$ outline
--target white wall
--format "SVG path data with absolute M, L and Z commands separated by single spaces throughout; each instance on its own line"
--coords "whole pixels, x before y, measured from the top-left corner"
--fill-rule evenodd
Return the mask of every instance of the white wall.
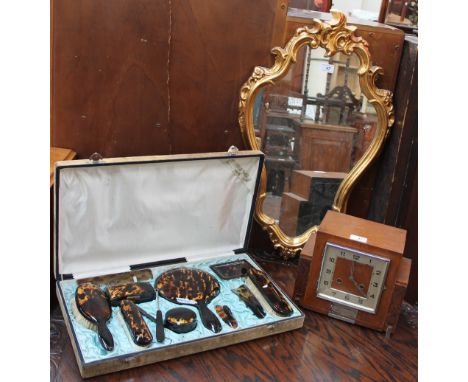
M 343 11 L 345 14 L 352 10 L 356 9 L 360 9 L 372 12 L 379 12 L 380 10 L 382 0 L 332 0 L 333 8 Z
M 373 12 L 379 13 L 380 11 L 382 0 L 362 0 L 362 9 L 364 9 L 368 11 Z
M 337 9 L 344 12 L 346 14 L 350 11 L 354 9 L 362 9 L 362 6 L 363 0 L 333 0 L 332 3 L 332 8 Z

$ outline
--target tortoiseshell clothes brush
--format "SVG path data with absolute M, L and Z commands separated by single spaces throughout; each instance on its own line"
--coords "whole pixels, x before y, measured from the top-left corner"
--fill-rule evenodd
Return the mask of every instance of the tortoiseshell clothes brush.
M 127 299 L 120 301 L 120 311 L 128 329 L 130 333 L 132 341 L 139 346 L 147 346 L 153 341 L 153 337 L 136 304 L 131 300 Z
M 108 295 L 111 306 L 119 306 L 121 301 L 126 299 L 131 300 L 136 304 L 146 302 L 153 301 L 156 297 L 156 293 L 153 287 L 150 283 L 146 282 L 134 282 L 113 286 L 109 286 L 106 291 L 107 296 Z
M 112 315 L 112 310 L 104 292 L 96 285 L 92 283 L 85 283 L 78 286 L 75 294 L 75 298 L 72 302 L 72 311 L 77 321 L 85 327 L 92 330 L 97 331 L 99 340 L 104 349 L 108 351 L 112 351 L 114 347 L 113 337 L 106 324 Z

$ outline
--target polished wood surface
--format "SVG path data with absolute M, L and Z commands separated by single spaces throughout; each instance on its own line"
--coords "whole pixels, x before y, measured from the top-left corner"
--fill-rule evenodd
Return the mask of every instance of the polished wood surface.
M 313 381 L 397 381 L 401 382 L 417 380 L 417 348 L 418 336 L 414 311 L 405 305 L 396 333 L 388 340 L 380 333 L 326 317 L 306 310 L 306 319 L 302 329 L 194 355 L 90 379 L 89 381 L 166 381 L 170 382 L 183 381 Z M 81 380 L 68 336 L 60 313 L 56 309 L 51 316 L 51 381 L 57 382 L 61 381 L 72 382 Z M 284 265 L 264 261 L 260 263 L 290 296 L 292 292 L 297 268 L 292 265 Z
M 326 217 L 322 222 L 319 228 L 319 232 L 323 233 L 332 237 L 344 238 L 356 248 L 374 248 L 380 251 L 393 252 L 402 255 L 405 247 L 406 231 L 402 229 L 363 219 L 336 212 L 337 211 L 329 211 Z M 350 237 L 351 234 L 366 238 L 365 242 L 351 241 Z
M 409 184 L 412 183 L 417 166 L 413 166 L 417 161 L 418 113 L 418 38 L 413 36 L 408 36 L 404 44 L 404 51 L 394 99 L 395 105 L 395 122 L 382 155 L 382 162 L 379 167 L 379 175 L 376 182 L 376 193 L 373 197 L 369 217 L 387 224 L 397 225 L 399 214 L 404 213 L 402 202 Z
M 375 220 L 407 229 L 408 233 L 405 256 L 411 258 L 413 262 L 407 296 L 408 301 L 415 303 L 418 299 L 418 189 L 417 185 L 418 161 L 418 38 L 414 36 L 406 36 L 394 99 L 395 107 L 395 122 L 383 152 L 369 212 L 369 218 Z
M 301 254 L 310 261 L 306 287 L 301 282 L 299 287 L 303 293 L 300 299 L 300 305 L 324 314 L 329 313 L 333 305 L 330 301 L 317 297 L 317 281 L 320 277 L 325 245 L 331 243 L 380 257 L 390 260 L 386 272 L 385 281 L 375 314 L 358 310 L 354 320 L 357 324 L 385 332 L 390 324 L 387 319 L 393 300 L 397 276 L 400 270 L 400 265 L 405 245 L 406 231 L 404 230 L 329 210 L 319 227 L 316 236 L 311 240 L 315 243 L 313 247 L 306 245 Z M 356 273 L 356 280 L 364 285 L 366 279 L 370 282 L 371 269 L 364 270 L 357 268 Z M 341 272 L 348 274 L 352 262 L 346 261 L 342 262 L 340 268 L 337 261 L 334 275 L 341 276 Z M 364 242 L 350 239 L 351 235 L 367 238 Z
M 271 60 L 270 50 L 273 46 L 281 45 L 288 3 L 280 0 L 241 1 L 237 0 L 167 0 L 163 1 L 143 0 L 114 0 L 52 0 L 52 6 L 52 144 L 56 146 L 73 147 L 81 158 L 87 158 L 96 151 L 105 157 L 223 151 L 234 145 L 242 148 L 243 144 L 237 120 L 239 89 L 256 65 L 270 66 Z

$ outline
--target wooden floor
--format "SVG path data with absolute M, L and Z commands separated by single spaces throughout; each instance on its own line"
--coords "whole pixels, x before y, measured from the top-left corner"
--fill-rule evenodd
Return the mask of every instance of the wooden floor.
M 221 381 L 225 382 L 238 381 L 250 382 L 271 381 L 417 381 L 417 312 L 409 306 L 405 304 L 397 331 L 391 339 L 386 340 L 383 334 L 355 326 L 307 311 L 303 328 L 282 334 L 172 360 L 89 379 L 89 381 Z M 69 382 L 81 380 L 70 342 L 59 309 L 55 307 L 51 316 L 51 381 L 64 381 Z M 292 266 L 260 262 L 279 284 L 291 295 L 295 276 L 296 268 Z

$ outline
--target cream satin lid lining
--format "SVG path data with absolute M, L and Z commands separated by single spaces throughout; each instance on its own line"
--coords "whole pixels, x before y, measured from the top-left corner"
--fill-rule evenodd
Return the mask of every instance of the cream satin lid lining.
M 101 274 L 109 270 L 125 269 L 133 265 L 183 257 L 189 259 L 214 257 L 244 247 L 259 169 L 260 156 L 239 156 L 211 159 L 198 159 L 178 161 L 167 161 L 60 168 L 57 199 L 58 213 L 56 220 L 58 231 L 58 270 L 60 274 Z

